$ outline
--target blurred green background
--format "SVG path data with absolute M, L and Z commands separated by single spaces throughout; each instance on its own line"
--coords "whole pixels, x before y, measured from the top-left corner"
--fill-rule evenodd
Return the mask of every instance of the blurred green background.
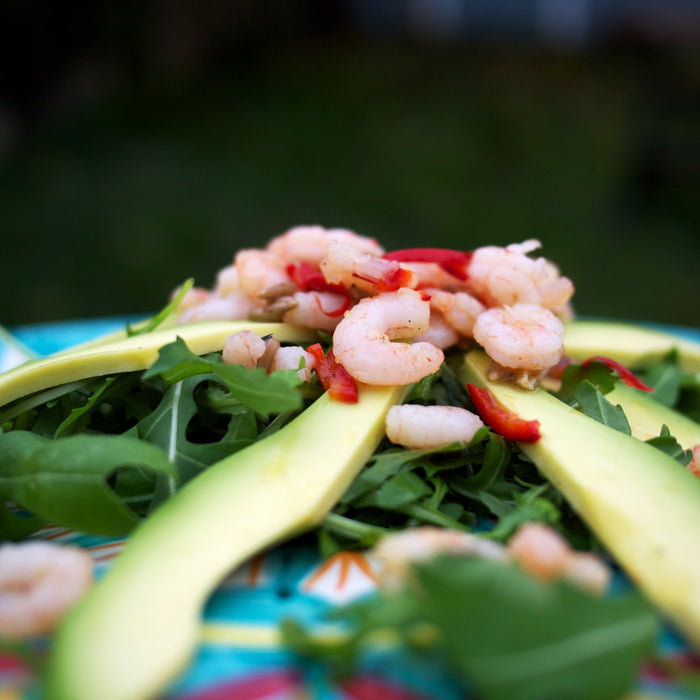
M 293 225 L 304 223 L 346 227 L 377 238 L 388 248 L 427 245 L 463 248 L 539 238 L 544 250 L 576 284 L 575 306 L 579 313 L 700 326 L 697 273 L 700 249 L 700 59 L 696 15 L 673 15 L 675 22 L 603 21 L 583 23 L 571 17 L 543 23 L 543 3 L 530 3 L 536 22 L 521 9 L 507 21 L 469 15 L 469 3 L 436 4 L 390 2 L 96 2 L 90 7 L 15 1 L 2 8 L 3 73 L 0 97 L 0 323 L 8 326 L 64 319 L 147 313 L 162 307 L 174 286 L 190 276 L 206 287 L 239 247 L 259 245 Z

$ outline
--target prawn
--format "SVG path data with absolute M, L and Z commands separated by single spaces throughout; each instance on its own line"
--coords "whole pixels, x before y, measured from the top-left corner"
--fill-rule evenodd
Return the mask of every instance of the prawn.
M 242 330 L 231 335 L 226 338 L 222 352 L 222 358 L 225 363 L 230 364 L 238 364 L 250 369 L 257 367 L 266 350 L 266 341 L 251 330 Z
M 491 308 L 478 315 L 473 329 L 474 337 L 492 359 L 501 366 L 509 370 L 524 370 L 521 381 L 526 383 L 527 377 L 534 377 L 557 364 L 563 355 L 563 323 L 549 310 L 534 304 L 517 303 L 512 306 Z
M 391 407 L 386 418 L 386 435 L 391 442 L 413 449 L 438 448 L 456 442 L 469 443 L 475 434 L 484 424 L 480 417 L 467 409 L 451 406 L 403 404 Z
M 611 571 L 600 558 L 590 553 L 574 551 L 562 536 L 549 526 L 538 522 L 528 522 L 521 525 L 508 541 L 507 549 L 509 557 L 520 565 L 529 575 L 542 580 L 554 580 L 565 579 L 593 593 L 604 593 L 611 579 Z
M 551 310 L 558 309 L 567 312 L 567 305 L 574 291 L 573 284 L 570 279 L 560 276 L 558 268 L 544 257 L 534 258 L 528 257 L 529 253 L 541 247 L 539 240 L 531 239 L 518 244 L 512 244 L 506 247 L 486 246 L 475 250 L 467 269 L 468 278 L 467 283 L 474 294 L 485 302 L 488 306 L 509 305 L 520 303 L 538 304 Z
M 178 319 L 178 323 L 188 323 L 197 321 L 220 320 L 235 320 L 246 319 L 256 304 L 244 294 L 237 293 L 222 297 L 207 291 L 206 295 L 199 295 L 197 301 L 183 310 Z
M 87 553 L 76 547 L 55 545 L 45 542 L 29 542 L 21 544 L 5 544 L 0 547 L 0 637 L 19 639 L 46 634 L 52 630 L 67 610 L 87 592 L 93 581 L 93 562 Z
M 321 272 L 328 283 L 341 285 L 347 288 L 354 287 L 371 295 L 383 292 L 394 291 L 403 287 L 415 287 L 417 281 L 414 273 L 401 263 L 365 253 L 352 246 L 333 240 L 328 247 L 327 253 L 320 264 Z
M 286 271 L 286 261 L 280 256 L 267 250 L 255 249 L 242 249 L 235 254 L 234 263 L 237 274 L 240 291 L 251 299 L 257 298 L 260 293 L 269 288 L 291 281 Z
M 431 310 L 428 330 L 420 335 L 415 337 L 413 341 L 422 341 L 429 342 L 438 347 L 444 350 L 457 344 L 460 340 L 460 336 L 445 319 L 443 315 L 435 310 Z
M 477 298 L 464 291 L 451 292 L 433 288 L 423 290 L 430 295 L 430 308 L 440 312 L 451 327 L 460 335 L 467 338 L 473 337 L 473 329 L 477 316 L 487 309 Z
M 315 359 L 313 355 L 300 346 L 285 346 L 279 348 L 275 354 L 271 367 L 272 371 L 284 369 L 290 369 L 297 370 L 298 375 L 302 381 L 307 382 L 312 381 L 312 370 L 315 366 Z
M 307 292 L 295 292 L 290 298 L 296 302 L 294 306 L 284 313 L 282 317 L 283 322 L 331 332 L 335 330 L 342 318 L 342 313 L 347 301 L 345 296 L 333 292 L 313 291 Z
M 443 351 L 428 342 L 407 343 L 391 342 L 395 339 L 415 337 L 428 329 L 430 312 L 429 303 L 416 291 L 404 288 L 394 292 L 386 292 L 373 297 L 364 298 L 349 310 L 336 328 L 333 335 L 333 350 L 336 361 L 356 380 L 375 385 L 399 385 L 412 383 L 437 371 L 444 359 Z
M 335 241 L 351 246 L 361 252 L 376 256 L 383 256 L 384 250 L 375 239 L 359 235 L 349 230 L 340 228 L 326 229 L 321 226 L 297 226 L 270 240 L 266 248 L 270 252 L 282 258 L 287 262 L 304 262 L 317 267 L 325 256 L 330 242 Z

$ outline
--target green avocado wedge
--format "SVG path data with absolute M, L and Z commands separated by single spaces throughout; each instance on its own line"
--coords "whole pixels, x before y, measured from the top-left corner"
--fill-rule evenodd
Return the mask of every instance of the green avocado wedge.
M 700 587 L 700 560 L 697 556 L 700 533 L 700 480 L 663 452 L 635 438 L 609 428 L 568 406 L 543 390 L 523 391 L 510 384 L 489 381 L 486 374 L 491 360 L 480 350 L 468 353 L 460 372 L 461 380 L 488 388 L 502 406 L 522 418 L 539 420 L 541 437 L 535 443 L 518 443 L 520 447 L 563 495 L 607 548 L 639 588 L 687 637 L 691 643 L 700 649 L 700 598 L 695 593 Z
M 235 332 L 245 329 L 252 330 L 261 336 L 272 335 L 281 342 L 313 342 L 318 336 L 311 329 L 279 323 L 267 323 L 247 321 L 212 321 L 177 326 L 97 344 L 82 346 L 41 359 L 29 361 L 0 375 L 0 406 L 38 391 L 77 380 L 116 373 L 143 370 L 151 366 L 158 356 L 158 349 L 180 337 L 185 341 L 191 351 L 199 355 L 221 350 L 227 337 Z
M 564 343 L 566 355 L 572 360 L 578 362 L 595 355 L 603 355 L 619 362 L 627 367 L 633 367 L 637 364 L 661 359 L 673 349 L 677 349 L 681 369 L 692 372 L 700 372 L 700 343 L 671 333 L 638 325 L 608 321 L 572 320 L 564 324 Z
M 391 406 L 404 400 L 404 387 L 360 387 L 359 403 L 351 404 L 330 400 L 326 394 L 283 429 L 209 468 L 186 485 L 138 528 L 107 574 L 65 619 L 54 639 L 47 680 L 47 700 L 139 700 L 155 697 L 186 667 L 194 652 L 203 606 L 212 589 L 232 569 L 266 547 L 317 525 L 346 489 L 384 436 L 385 415 Z

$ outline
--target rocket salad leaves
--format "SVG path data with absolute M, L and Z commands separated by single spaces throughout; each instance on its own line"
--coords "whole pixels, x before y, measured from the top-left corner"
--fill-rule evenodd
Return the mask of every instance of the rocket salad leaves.
M 130 373 L 72 383 L 14 403 L 3 409 L 0 439 L 0 538 L 19 540 L 49 522 L 95 534 L 119 535 L 128 533 L 139 520 L 139 514 L 152 510 L 180 486 L 213 463 L 277 429 L 303 408 L 304 399 L 298 388 L 300 381 L 293 370 L 268 375 L 262 370 L 251 371 L 222 363 L 218 354 L 203 358 L 193 354 L 180 338 L 162 349 L 158 360 L 146 373 Z

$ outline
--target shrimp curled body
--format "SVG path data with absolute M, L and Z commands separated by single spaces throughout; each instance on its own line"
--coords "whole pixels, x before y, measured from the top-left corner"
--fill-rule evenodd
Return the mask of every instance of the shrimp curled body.
M 19 639 L 46 634 L 54 628 L 65 612 L 86 593 L 93 580 L 93 564 L 88 554 L 76 547 L 60 546 L 43 542 L 30 542 L 21 544 L 6 544 L 0 547 L 0 637 Z
M 391 442 L 415 449 L 436 448 L 456 442 L 468 443 L 484 424 L 477 414 L 462 408 L 450 406 L 403 404 L 394 406 L 389 410 L 386 420 L 386 433 Z
M 494 307 L 478 315 L 473 329 L 474 337 L 492 359 L 504 367 L 512 369 L 521 369 L 537 372 L 550 368 L 557 364 L 563 355 L 563 324 L 551 311 L 534 304 L 517 303 L 512 306 Z
M 348 311 L 333 333 L 333 349 L 336 360 L 358 381 L 376 385 L 401 385 L 414 382 L 437 371 L 445 357 L 441 350 L 427 341 L 411 344 L 391 341 L 398 339 L 414 337 L 426 331 L 429 326 L 430 308 L 428 302 L 423 300 L 418 292 L 403 287 L 396 292 L 386 292 L 373 297 L 363 299 Z

